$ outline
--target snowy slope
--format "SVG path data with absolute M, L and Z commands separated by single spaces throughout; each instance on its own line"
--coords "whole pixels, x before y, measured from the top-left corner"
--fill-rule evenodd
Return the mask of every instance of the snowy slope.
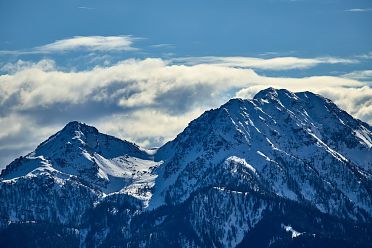
M 205 113 L 193 122 L 174 140 L 161 147 L 156 155 L 156 159 L 165 161 L 163 165 L 157 169 L 158 177 L 156 183 L 154 196 L 149 206 L 155 208 L 168 202 L 183 202 L 196 189 L 212 185 L 243 187 L 259 191 L 266 191 L 285 198 L 314 206 L 323 212 L 354 219 L 363 219 L 372 217 L 371 176 L 372 150 L 371 145 L 372 133 L 370 125 L 354 119 L 327 99 L 309 92 L 295 94 L 286 90 L 277 90 L 270 88 L 260 92 L 251 100 L 233 99 L 219 108 Z

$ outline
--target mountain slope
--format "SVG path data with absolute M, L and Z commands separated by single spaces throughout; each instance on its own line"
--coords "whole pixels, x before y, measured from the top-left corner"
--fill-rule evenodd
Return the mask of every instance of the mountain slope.
M 15 230 L 26 232 L 34 227 L 39 231 L 51 226 L 50 239 L 60 241 L 58 233 L 64 236 L 69 244 L 76 244 L 78 240 L 80 247 L 233 247 L 249 245 L 253 247 L 276 247 L 297 246 L 310 247 L 315 244 L 330 247 L 368 247 L 371 241 L 368 234 L 372 229 L 372 130 L 369 125 L 353 118 L 327 99 L 310 92 L 293 93 L 288 91 L 270 88 L 259 92 L 252 100 L 233 99 L 220 107 L 206 112 L 189 124 L 187 128 L 174 139 L 157 150 L 149 152 L 132 143 L 100 133 L 93 127 L 77 122 L 71 122 L 59 132 L 38 146 L 35 151 L 12 162 L 0 175 L 0 236 Z M 10 237 L 7 242 L 16 246 L 17 240 Z
M 161 147 L 156 155 L 156 159 L 166 161 L 158 170 L 159 176 L 156 182 L 154 198 L 150 204 L 157 206 L 167 202 L 183 202 L 195 189 L 213 185 L 243 187 L 259 191 L 266 191 L 285 198 L 314 206 L 321 211 L 345 218 L 360 219 L 370 218 L 372 213 L 371 188 L 371 166 L 372 156 L 371 143 L 372 133 L 369 125 L 354 119 L 327 99 L 309 92 L 295 94 L 285 90 L 275 90 L 270 88 L 259 93 L 251 100 L 234 99 L 217 109 L 206 112 L 199 118 L 195 120 L 174 140 Z

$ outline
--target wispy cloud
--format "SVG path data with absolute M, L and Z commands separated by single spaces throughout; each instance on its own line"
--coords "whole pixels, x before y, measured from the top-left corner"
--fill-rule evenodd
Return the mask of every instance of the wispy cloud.
M 100 52 L 108 52 L 113 51 L 117 52 L 122 51 L 136 51 L 140 49 L 133 47 L 134 42 L 139 39 L 135 37 L 128 35 L 123 35 L 119 36 L 75 36 L 71 38 L 64 39 L 58 40 L 52 43 L 32 48 L 28 50 L 1 51 L 0 50 L 0 54 L 7 55 L 37 54 L 59 53 L 77 51 Z
M 62 52 L 78 50 L 97 51 L 132 51 L 137 49 L 132 46 L 135 38 L 131 36 L 76 36 L 68 39 L 58 40 L 50 44 L 49 44 L 35 48 L 36 51 L 43 53 Z
M 367 80 L 372 82 L 372 70 L 363 70 L 359 71 L 356 71 L 349 73 L 343 75 L 343 77 L 352 79 L 361 80 Z
M 347 59 L 332 57 L 309 58 L 287 57 L 280 57 L 264 59 L 260 58 L 248 57 L 222 57 L 209 56 L 205 57 L 195 57 L 177 58 L 172 60 L 172 62 L 191 65 L 204 64 L 211 64 L 223 66 L 242 68 L 248 68 L 268 70 L 281 70 L 302 69 L 306 69 L 314 67 L 320 64 L 349 64 L 358 63 L 358 60 L 352 59 Z
M 354 8 L 345 10 L 347 12 L 367 12 L 372 11 L 372 8 Z
M 175 45 L 173 44 L 163 43 L 165 44 L 155 44 L 150 46 L 150 47 L 155 48 L 175 48 Z
M 366 60 L 372 59 L 372 52 L 370 52 L 368 53 L 363 54 L 361 55 L 356 56 L 361 59 L 368 59 Z
M 80 9 L 87 10 L 94 10 L 95 8 L 84 6 L 79 6 L 76 8 Z

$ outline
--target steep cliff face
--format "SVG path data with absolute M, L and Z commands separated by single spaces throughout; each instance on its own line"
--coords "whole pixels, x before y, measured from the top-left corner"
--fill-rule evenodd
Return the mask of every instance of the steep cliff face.
M 339 247 L 369 247 L 372 220 L 372 130 L 369 125 L 353 118 L 327 99 L 310 92 L 295 93 L 270 88 L 260 92 L 251 100 L 233 99 L 217 109 L 208 111 L 190 123 L 188 127 L 174 139 L 155 151 L 149 152 L 132 143 L 99 133 L 97 129 L 78 122 L 71 122 L 59 132 L 38 146 L 35 151 L 12 162 L 0 175 L 0 236 L 6 237 L 0 245 L 17 244 L 17 239 L 8 233 L 34 233 L 35 240 L 29 243 L 36 244 L 38 230 L 50 229 L 49 242 L 39 246 L 47 246 L 64 238 L 70 246 L 91 247 L 233 247 L 250 245 L 254 247 L 276 247 L 324 245 Z

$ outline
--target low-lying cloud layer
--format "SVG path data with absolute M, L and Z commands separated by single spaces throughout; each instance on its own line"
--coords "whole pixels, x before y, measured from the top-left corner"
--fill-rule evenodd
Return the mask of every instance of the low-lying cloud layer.
M 90 70 L 72 71 L 58 69 L 53 60 L 42 60 L 37 63 L 21 62 L 6 65 L 2 70 L 8 72 L 0 76 L 0 168 L 16 157 L 32 150 L 39 143 L 72 120 L 79 120 L 95 126 L 101 131 L 148 146 L 158 146 L 173 138 L 193 119 L 209 108 L 217 107 L 232 97 L 250 98 L 258 91 L 269 86 L 297 91 L 310 90 L 324 95 L 355 116 L 372 124 L 372 91 L 368 82 L 357 81 L 362 79 L 352 74 L 341 76 L 317 76 L 301 78 L 268 77 L 256 73 L 252 68 L 290 68 L 299 62 L 301 68 L 308 67 L 314 63 L 351 63 L 351 61 L 330 59 L 309 59 L 293 58 L 289 60 L 281 58 L 267 60 L 247 58 L 219 59 L 202 60 L 195 63 L 168 61 L 157 58 L 137 60 L 129 59 L 107 67 L 98 66 Z M 244 66 L 237 66 L 237 62 L 245 64 Z

